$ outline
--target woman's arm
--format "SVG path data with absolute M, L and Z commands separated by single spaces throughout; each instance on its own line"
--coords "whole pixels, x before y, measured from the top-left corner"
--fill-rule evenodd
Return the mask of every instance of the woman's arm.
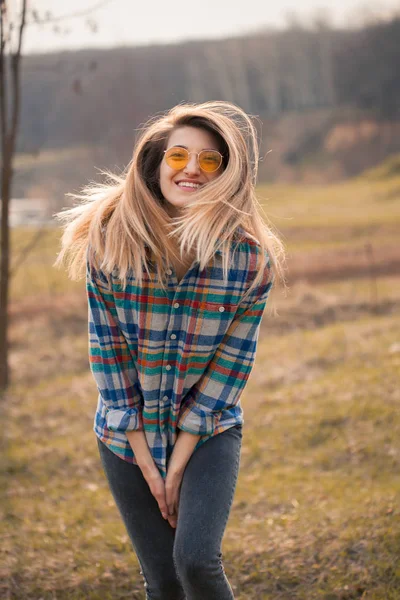
M 201 436 L 184 431 L 178 430 L 177 440 L 176 441 L 174 447 L 167 469 L 168 473 L 173 473 L 177 475 L 182 475 L 198 441 Z
M 138 381 L 138 375 L 135 364 L 126 340 L 119 326 L 113 293 L 108 289 L 107 280 L 103 274 L 87 263 L 86 282 L 88 305 L 89 331 L 89 361 L 91 370 L 106 409 L 105 419 L 110 430 L 124 433 L 131 430 L 143 430 L 142 409 L 143 402 Z
M 131 431 L 126 431 L 126 435 L 134 453 L 138 465 L 142 472 L 143 476 L 147 483 L 152 494 L 157 502 L 163 518 L 169 520 L 165 486 L 163 479 L 153 459 L 148 446 L 144 431 L 140 430 L 135 430 Z M 170 522 L 171 525 L 176 526 L 175 522 Z
M 253 290 L 246 300 L 242 300 L 235 316 L 209 364 L 198 382 L 192 386 L 183 401 L 183 408 L 180 413 L 177 428 L 189 433 L 203 435 L 209 435 L 213 434 L 223 411 L 236 405 L 249 377 L 255 361 L 256 351 L 261 321 L 268 296 L 273 284 L 269 266 L 265 268 L 262 280 Z
M 130 431 L 126 431 L 125 433 L 132 448 L 135 457 L 145 479 L 158 474 L 158 470 L 152 456 L 143 430 L 134 430 Z
M 168 521 L 173 528 L 176 528 L 178 515 L 180 490 L 183 474 L 187 464 L 201 435 L 197 435 L 183 431 L 178 431 L 178 435 L 167 468 L 167 475 L 165 483 L 166 499 L 166 504 L 168 512 Z

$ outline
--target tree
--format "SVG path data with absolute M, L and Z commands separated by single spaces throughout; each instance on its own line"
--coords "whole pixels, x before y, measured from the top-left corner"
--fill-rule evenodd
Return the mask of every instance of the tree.
M 22 43 L 27 22 L 27 0 L 20 0 L 20 9 L 16 8 L 15 3 L 4 0 L 0 0 L 0 138 L 2 158 L 1 163 L 1 207 L 0 270 L 0 394 L 1 396 L 9 384 L 8 343 L 8 318 L 9 288 L 11 276 L 10 263 L 10 232 L 9 219 L 12 183 L 13 179 L 13 165 L 16 148 L 16 142 L 19 125 L 21 101 L 21 92 L 20 79 Z M 70 14 L 54 18 L 49 12 L 42 20 L 35 9 L 31 7 L 30 11 L 32 22 L 53 23 L 76 17 L 80 18 L 89 15 L 95 10 L 106 4 L 111 0 L 102 0 L 89 8 Z M 21 265 L 21 257 L 25 257 L 32 247 L 32 242 L 29 242 L 17 260 L 17 266 Z M 91 20 L 86 22 L 94 33 L 97 29 L 95 21 Z M 35 242 L 41 237 L 36 235 Z
M 2 154 L 1 169 L 1 233 L 0 250 L 1 254 L 0 267 L 0 392 L 4 391 L 9 382 L 8 355 L 8 311 L 10 256 L 9 211 L 13 171 L 13 162 L 20 115 L 20 72 L 22 41 L 26 22 L 27 0 L 22 1 L 21 9 L 15 20 L 9 13 L 9 7 L 6 0 L 0 0 L 0 112 L 1 150 Z M 9 113 L 9 103 L 11 108 Z

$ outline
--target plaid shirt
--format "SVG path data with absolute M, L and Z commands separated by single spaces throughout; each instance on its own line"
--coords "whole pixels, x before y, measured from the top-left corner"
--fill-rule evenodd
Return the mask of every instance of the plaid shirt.
M 166 269 L 169 277 L 166 294 L 158 283 L 156 273 L 150 270 L 150 277 L 143 268 L 143 284 L 138 286 L 132 271 L 128 273 L 128 286 L 124 292 L 115 270 L 111 275 L 109 287 L 106 275 L 87 262 L 86 279 L 89 326 L 89 362 L 99 393 L 94 425 L 95 434 L 115 453 L 127 462 L 138 464 L 124 432 L 132 430 L 144 430 L 152 456 L 162 476 L 166 477 L 168 462 L 180 429 L 200 436 L 195 450 L 208 439 L 243 421 L 240 397 L 254 364 L 261 319 L 273 281 L 271 277 L 269 256 L 265 256 L 265 266 L 261 282 L 243 303 L 241 299 L 255 277 L 260 244 L 240 227 L 240 235 L 229 272 L 227 285 L 223 283 L 221 250 L 217 250 L 205 269 L 200 270 L 198 261 L 194 261 L 179 284 L 173 266 Z

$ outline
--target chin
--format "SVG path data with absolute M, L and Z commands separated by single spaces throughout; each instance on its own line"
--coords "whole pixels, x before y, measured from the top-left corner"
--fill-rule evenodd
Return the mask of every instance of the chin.
M 175 209 L 179 209 L 185 206 L 187 203 L 186 201 L 182 201 L 182 198 L 181 198 L 178 200 L 173 199 L 171 202 L 171 200 L 167 200 L 170 206 L 171 207 Z

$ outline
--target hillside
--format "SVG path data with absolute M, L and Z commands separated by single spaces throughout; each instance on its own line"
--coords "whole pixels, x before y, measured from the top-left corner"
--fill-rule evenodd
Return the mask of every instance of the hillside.
M 148 118 L 181 102 L 200 102 L 212 99 L 233 101 L 258 118 L 263 159 L 260 163 L 260 181 L 295 181 L 314 182 L 333 181 L 354 176 L 400 150 L 398 94 L 400 90 L 400 73 L 397 67 L 400 59 L 400 18 L 395 18 L 347 30 L 333 29 L 323 22 L 307 29 L 297 24 L 283 31 L 266 31 L 229 39 L 155 46 L 69 52 L 24 57 L 22 79 L 22 110 L 18 149 L 19 157 L 13 196 L 20 197 L 62 198 L 65 192 L 80 186 L 96 174 L 94 167 L 121 169 L 129 162 L 137 132 Z
M 395 156 L 400 150 L 400 123 L 381 122 L 360 112 L 339 110 L 336 114 L 332 111 L 312 111 L 307 115 L 289 114 L 275 121 L 268 119 L 264 120 L 259 169 L 259 182 L 320 184 L 341 181 L 380 164 L 388 156 Z M 34 154 L 19 154 L 16 158 L 16 173 L 13 197 L 42 198 L 47 200 L 49 215 L 71 202 L 64 197 L 67 192 L 76 191 L 90 180 L 100 180 L 99 169 L 109 168 L 119 173 L 130 160 L 128 153 L 118 161 L 116 156 L 111 157 L 109 148 L 99 146 L 92 148 L 88 144 L 77 147 L 45 150 Z

